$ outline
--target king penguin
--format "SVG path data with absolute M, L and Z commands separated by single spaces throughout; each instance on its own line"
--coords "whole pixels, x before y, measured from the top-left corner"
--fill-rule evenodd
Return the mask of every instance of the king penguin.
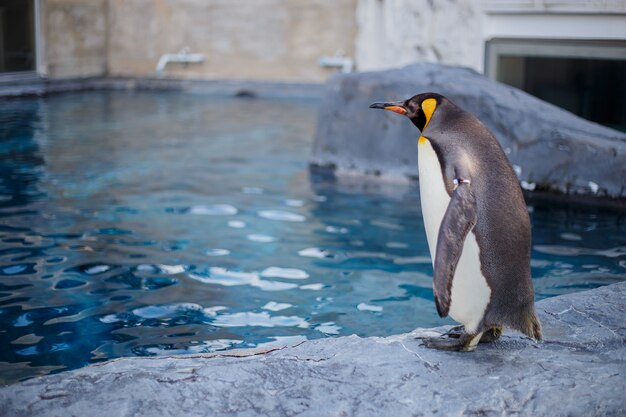
M 515 329 L 538 341 L 542 339 L 541 328 L 535 309 L 530 267 L 531 234 L 530 221 L 521 189 L 514 172 L 498 141 L 482 122 L 441 95 L 433 93 L 423 93 L 404 101 L 371 104 L 370 108 L 388 110 L 408 117 L 421 133 L 418 142 L 418 166 L 422 213 L 434 271 L 433 284 L 435 303 L 440 317 L 449 316 L 462 325 L 439 337 L 423 339 L 425 346 L 438 349 L 458 351 L 473 351 L 479 342 L 493 341 L 499 337 L 504 326 Z

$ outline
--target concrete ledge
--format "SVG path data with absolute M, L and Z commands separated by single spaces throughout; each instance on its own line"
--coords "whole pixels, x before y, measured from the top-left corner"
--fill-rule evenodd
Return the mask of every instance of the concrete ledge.
M 33 379 L 0 389 L 0 416 L 203 416 L 207 415 L 250 416 L 260 415 L 279 416 L 406 416 L 433 415 L 616 416 L 626 414 L 625 336 L 626 286 L 624 282 L 584 292 L 544 300 L 538 303 L 546 340 L 539 345 L 516 334 L 505 334 L 498 343 L 480 346 L 475 353 L 448 353 L 424 349 L 414 335 L 444 330 L 437 328 L 384 338 L 362 338 L 355 336 L 309 341 L 296 346 L 266 350 L 244 350 L 202 355 L 148 358 L 123 358 L 69 372 Z
M 245 80 L 186 80 L 170 78 L 81 78 L 77 79 L 47 80 L 8 83 L 0 83 L 0 98 L 12 98 L 26 96 L 41 96 L 69 92 L 93 90 L 170 90 L 206 94 L 217 96 L 235 96 L 249 98 L 310 98 L 319 99 L 323 92 L 322 84 L 310 83 L 269 82 Z

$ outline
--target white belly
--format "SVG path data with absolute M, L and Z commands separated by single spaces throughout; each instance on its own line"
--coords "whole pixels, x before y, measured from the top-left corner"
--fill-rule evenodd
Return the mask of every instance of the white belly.
M 482 319 L 490 298 L 491 291 L 480 269 L 479 249 L 474 235 L 471 230 L 465 240 L 462 253 L 458 263 L 452 284 L 451 293 L 451 302 L 449 314 L 454 320 L 464 325 L 466 330 L 470 333 L 474 332 Z M 439 228 L 451 198 L 446 192 L 440 164 L 436 154 L 428 140 L 421 138 L 419 142 L 418 163 L 422 213 L 431 257 L 434 266 Z

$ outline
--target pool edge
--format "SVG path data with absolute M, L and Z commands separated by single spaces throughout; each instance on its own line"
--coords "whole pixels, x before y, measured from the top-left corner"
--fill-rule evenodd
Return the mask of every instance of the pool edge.
M 480 346 L 475 353 L 448 353 L 424 349 L 414 337 L 417 331 L 386 337 L 345 336 L 304 342 L 294 346 L 220 352 L 211 354 L 148 358 L 120 358 L 71 371 L 37 378 L 0 388 L 0 415 L 163 415 L 207 415 L 324 415 L 345 413 L 349 415 L 411 415 L 415 412 L 443 415 L 486 412 L 498 414 L 515 411 L 522 415 L 618 415 L 624 412 L 624 371 L 626 326 L 624 318 L 626 281 L 582 292 L 550 298 L 536 303 L 544 327 L 545 343 L 537 344 L 517 334 L 508 333 L 496 344 Z
M 73 78 L 54 80 L 41 79 L 36 81 L 31 81 L 10 83 L 0 83 L 0 99 L 17 99 L 26 97 L 41 96 L 74 92 L 100 90 L 121 91 L 140 91 L 145 90 L 168 91 L 177 91 L 204 94 L 220 97 L 225 96 L 247 98 L 283 98 L 320 99 L 323 93 L 324 84 L 318 83 L 265 81 L 259 80 L 186 79 L 143 77 L 96 77 L 92 78 Z

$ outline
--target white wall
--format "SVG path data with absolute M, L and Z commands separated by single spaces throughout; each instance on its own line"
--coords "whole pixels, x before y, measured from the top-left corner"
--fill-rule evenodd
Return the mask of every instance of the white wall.
M 53 78 L 89 77 L 106 75 L 107 19 L 107 0 L 41 0 L 39 4 L 40 40 L 43 44 L 38 47 L 38 70 L 40 74 L 46 74 Z
M 480 72 L 484 71 L 485 42 L 493 38 L 607 40 L 626 40 L 626 0 L 394 0 L 358 0 L 357 9 L 356 65 L 358 70 L 372 70 L 397 67 L 414 62 L 429 62 L 470 67 Z
M 413 62 L 420 61 L 466 66 L 477 69 L 481 68 L 483 57 L 482 26 L 483 14 L 478 1 L 432 0 L 358 0 L 357 17 L 356 62 L 358 69 L 363 71 L 399 67 Z
M 279 80 L 284 81 L 323 81 L 336 70 L 318 66 L 318 58 L 324 55 L 334 55 L 338 49 L 353 57 L 356 32 L 355 11 L 357 0 L 133 0 L 109 0 L 109 26 L 110 30 L 108 56 L 109 75 L 118 76 L 154 76 L 156 64 L 163 53 L 175 53 L 187 46 L 195 53 L 201 53 L 206 57 L 203 63 L 189 65 L 171 64 L 166 67 L 166 75 L 186 78 Z
M 357 0 L 76 0 L 38 0 L 40 8 L 39 74 L 55 78 L 109 76 L 155 76 L 155 68 L 162 54 L 175 53 L 188 46 L 193 53 L 203 53 L 206 59 L 203 63 L 186 65 L 173 63 L 167 66 L 165 74 L 181 78 L 240 79 L 321 82 L 334 73 L 336 69 L 319 67 L 318 60 L 322 55 L 333 55 L 340 50 L 353 57 L 356 34 L 355 8 Z

